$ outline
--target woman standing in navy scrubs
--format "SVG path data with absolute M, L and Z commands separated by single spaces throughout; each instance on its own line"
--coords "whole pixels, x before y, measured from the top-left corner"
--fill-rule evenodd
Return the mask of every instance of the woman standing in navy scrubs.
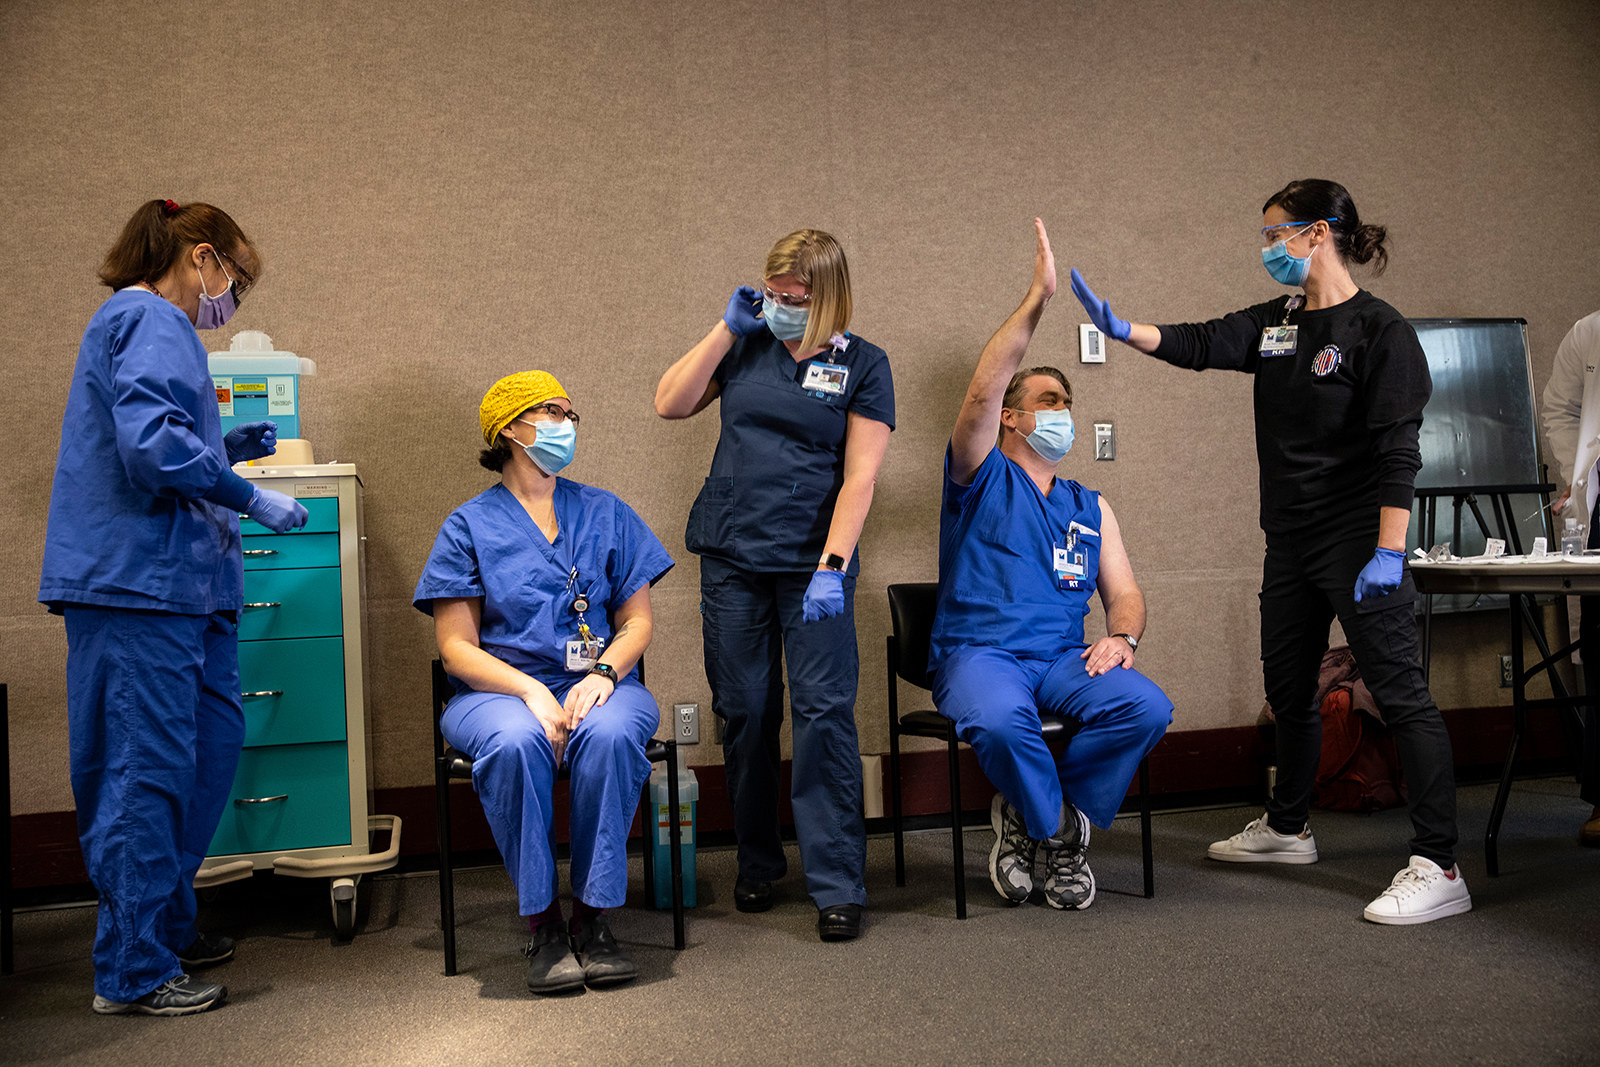
M 847 332 L 852 310 L 849 270 L 840 243 L 824 231 L 806 229 L 782 237 L 767 256 L 762 290 L 741 285 L 710 332 L 663 374 L 655 406 L 664 419 L 688 418 L 721 397 L 721 433 L 708 478 L 691 511 L 685 545 L 700 556 L 705 664 L 716 714 L 723 718 L 725 763 L 738 843 L 737 908 L 754 913 L 772 907 L 772 884 L 788 869 L 778 827 L 779 744 L 783 699 L 780 660 L 788 665 L 794 744 L 791 798 L 808 891 L 818 910 L 818 932 L 826 942 L 858 937 L 865 900 L 862 783 L 854 711 L 859 664 L 853 614 L 857 546 L 894 419 L 893 382 L 884 351 Z

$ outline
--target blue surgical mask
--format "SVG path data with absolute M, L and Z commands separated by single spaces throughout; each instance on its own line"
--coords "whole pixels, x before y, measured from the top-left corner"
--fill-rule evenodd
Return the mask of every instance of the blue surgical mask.
M 1058 463 L 1069 451 L 1074 441 L 1075 431 L 1070 409 L 1059 410 L 1041 409 L 1033 412 L 1036 425 L 1034 431 L 1025 437 L 1026 442 L 1043 458 L 1050 463 Z
M 534 444 L 522 446 L 529 459 L 542 471 L 548 475 L 554 476 L 571 463 L 575 455 L 576 425 L 569 420 L 528 423 L 518 420 L 535 428 L 536 434 Z
M 776 338 L 787 341 L 798 340 L 804 336 L 809 316 L 809 308 L 795 308 L 780 304 L 768 297 L 763 299 L 763 317 L 769 329 Z
M 199 272 L 202 289 L 199 299 L 199 307 L 195 325 L 197 329 L 217 329 L 226 324 L 236 311 L 237 307 L 233 280 L 223 266 L 224 276 L 228 278 L 228 284 L 217 297 L 207 294 L 203 273 Z
M 1278 241 L 1263 249 L 1261 254 L 1264 267 L 1272 278 L 1281 284 L 1291 286 L 1302 286 L 1309 272 L 1310 254 L 1305 257 L 1295 257 L 1287 251 L 1287 242 L 1311 227 L 1308 226 L 1295 234 Z

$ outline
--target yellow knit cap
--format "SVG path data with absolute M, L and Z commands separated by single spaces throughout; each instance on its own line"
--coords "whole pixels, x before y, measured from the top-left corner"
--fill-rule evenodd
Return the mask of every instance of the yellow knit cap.
M 506 376 L 494 384 L 487 392 L 480 405 L 480 425 L 486 443 L 492 447 L 499 433 L 519 415 L 530 407 L 556 398 L 569 399 L 559 381 L 552 375 L 543 371 L 525 371 Z

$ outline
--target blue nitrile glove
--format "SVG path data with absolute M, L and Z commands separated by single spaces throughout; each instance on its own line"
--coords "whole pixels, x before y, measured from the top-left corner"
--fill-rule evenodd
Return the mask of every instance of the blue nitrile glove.
M 736 335 L 743 336 L 759 331 L 766 325 L 764 320 L 757 316 L 762 304 L 762 294 L 751 286 L 740 286 L 734 292 L 728 302 L 723 319 L 729 330 Z
M 304 526 L 308 519 L 307 509 L 291 496 L 258 486 L 246 511 L 250 518 L 278 534 Z
M 275 450 L 277 424 L 272 421 L 257 421 L 236 426 L 224 436 L 224 445 L 230 465 L 271 455 Z
M 1400 551 L 1378 547 L 1373 558 L 1364 567 L 1357 577 L 1354 588 L 1354 599 L 1358 604 L 1366 597 L 1376 598 L 1394 592 L 1402 582 L 1404 554 Z
M 1075 295 L 1088 313 L 1092 322 L 1101 332 L 1118 341 L 1127 341 L 1131 332 L 1130 323 L 1113 315 L 1107 302 L 1097 296 L 1090 288 L 1077 269 L 1073 267 L 1070 277 L 1071 287 Z
M 840 614 L 844 610 L 843 573 L 839 571 L 823 569 L 814 572 L 803 600 L 802 618 L 808 623 Z

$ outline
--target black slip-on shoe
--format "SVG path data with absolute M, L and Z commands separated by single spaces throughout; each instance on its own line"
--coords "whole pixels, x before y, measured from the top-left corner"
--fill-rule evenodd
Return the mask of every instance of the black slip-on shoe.
M 842 941 L 855 939 L 860 936 L 862 924 L 863 909 L 861 905 L 847 903 L 819 909 L 818 922 L 818 934 L 822 941 Z
M 599 915 L 588 918 L 573 931 L 571 939 L 572 949 L 582 969 L 583 982 L 592 987 L 603 987 L 630 981 L 638 975 L 637 966 L 618 944 L 605 917 Z
M 543 925 L 536 931 L 523 951 L 529 960 L 526 979 L 529 990 L 540 995 L 549 995 L 582 989 L 584 985 L 584 971 L 570 949 L 563 922 L 551 922 Z
M 753 913 L 768 911 L 773 906 L 773 887 L 771 882 L 746 879 L 741 877 L 736 880 L 734 891 L 735 908 L 740 912 Z

